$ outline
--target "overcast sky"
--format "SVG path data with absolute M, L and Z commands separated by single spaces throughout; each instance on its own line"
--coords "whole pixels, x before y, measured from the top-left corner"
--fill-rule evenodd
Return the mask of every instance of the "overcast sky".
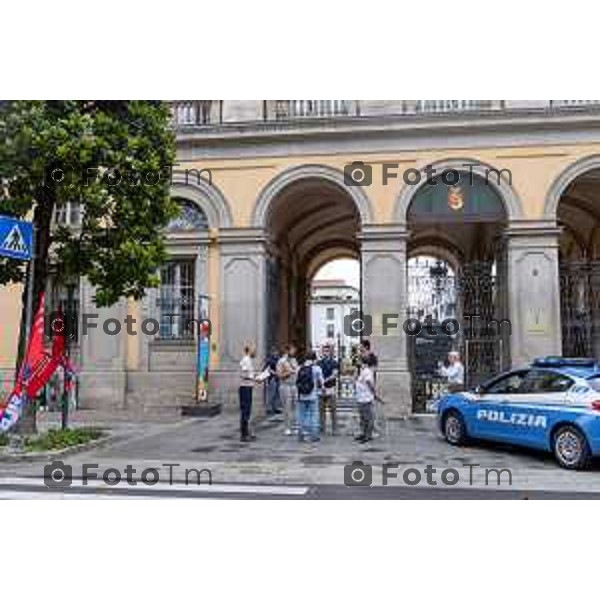
M 359 289 L 360 283 L 360 276 L 359 261 L 352 259 L 337 259 L 326 264 L 316 274 L 315 279 L 342 279 L 348 284 L 353 286 Z

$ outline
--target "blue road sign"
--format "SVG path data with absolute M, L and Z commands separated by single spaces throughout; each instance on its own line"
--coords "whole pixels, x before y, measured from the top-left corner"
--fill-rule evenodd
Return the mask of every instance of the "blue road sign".
M 30 260 L 32 256 L 33 228 L 31 222 L 24 221 L 1 215 L 0 216 L 0 256 L 21 260 Z

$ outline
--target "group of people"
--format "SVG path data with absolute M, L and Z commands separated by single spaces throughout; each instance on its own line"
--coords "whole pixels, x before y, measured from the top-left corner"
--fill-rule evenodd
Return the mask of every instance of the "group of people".
M 337 394 L 340 365 L 334 356 L 332 344 L 326 343 L 321 348 L 319 357 L 313 350 L 299 357 L 295 345 L 287 344 L 279 356 L 274 350 L 265 363 L 264 370 L 256 372 L 254 365 L 256 350 L 253 345 L 248 345 L 240 362 L 240 373 L 241 379 L 239 391 L 240 409 L 240 435 L 243 442 L 251 441 L 256 438 L 250 430 L 250 420 L 252 409 L 253 389 L 260 383 L 266 383 L 265 400 L 267 414 L 284 413 L 284 435 L 297 435 L 299 440 L 317 442 L 326 430 L 328 413 L 331 420 L 331 435 L 338 434 Z M 376 390 L 377 356 L 373 353 L 369 339 L 363 339 L 359 346 L 357 372 L 355 379 L 356 400 L 360 423 L 360 433 L 354 438 L 361 443 L 366 443 L 373 439 L 375 423 L 375 402 L 383 403 Z M 458 352 L 453 351 L 448 354 L 447 366 L 439 362 L 438 373 L 447 379 L 447 391 L 454 392 L 464 389 L 464 368 Z
M 340 374 L 340 365 L 334 356 L 332 344 L 326 343 L 320 348 L 320 357 L 313 350 L 300 357 L 294 344 L 287 344 L 280 355 L 273 351 L 266 361 L 264 370 L 257 373 L 254 366 L 257 351 L 253 345 L 247 345 L 240 363 L 240 439 L 245 443 L 256 438 L 250 430 L 253 390 L 260 383 L 266 383 L 266 394 L 265 401 L 267 414 L 284 413 L 284 435 L 297 435 L 299 440 L 316 442 L 327 429 L 327 414 L 330 414 L 332 436 L 338 434 L 337 399 L 338 378 Z M 372 439 L 375 419 L 374 402 L 382 400 L 377 396 L 375 387 L 377 357 L 371 350 L 370 340 L 366 339 L 361 342 L 359 351 L 360 363 L 355 382 L 361 432 L 355 439 L 364 444 Z

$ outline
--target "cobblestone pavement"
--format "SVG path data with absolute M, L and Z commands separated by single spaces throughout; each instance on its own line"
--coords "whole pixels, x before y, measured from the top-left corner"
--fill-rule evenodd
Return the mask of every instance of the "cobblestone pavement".
M 451 447 L 440 437 L 434 417 L 426 416 L 394 421 L 379 421 L 380 435 L 369 444 L 361 445 L 354 441 L 356 420 L 352 412 L 342 413 L 340 431 L 336 437 L 326 433 L 317 443 L 300 443 L 294 436 L 284 436 L 282 419 L 260 416 L 253 421 L 257 440 L 246 445 L 239 441 L 237 415 L 228 413 L 209 419 L 183 419 L 175 415 L 133 415 L 125 413 L 108 414 L 80 411 L 71 421 L 75 424 L 87 424 L 110 427 L 115 438 L 107 445 L 67 457 L 76 471 L 84 463 L 98 463 L 100 469 L 114 467 L 123 470 L 128 463 L 140 471 L 151 466 L 161 470 L 161 481 L 167 476 L 168 468 L 175 480 L 182 480 L 185 468 L 211 469 L 213 481 L 222 482 L 344 484 L 344 466 L 359 460 L 372 467 L 372 481 L 374 485 L 382 485 L 382 463 L 397 463 L 396 477 L 389 480 L 389 485 L 407 485 L 403 478 L 408 469 L 416 469 L 422 474 L 419 485 L 428 485 L 424 469 L 429 465 L 436 470 L 433 479 L 442 486 L 441 476 L 445 469 L 455 469 L 460 478 L 454 487 L 498 487 L 496 470 L 486 475 L 485 469 L 510 469 L 513 482 L 510 486 L 508 471 L 502 474 L 499 488 L 594 492 L 600 492 L 600 466 L 586 472 L 571 472 L 558 468 L 551 456 L 526 450 L 488 444 L 475 444 L 463 448 Z M 43 463 L 0 466 L 1 472 L 41 476 Z M 177 463 L 177 467 L 166 468 L 166 463 Z M 51 423 L 55 417 L 51 416 L 45 419 Z

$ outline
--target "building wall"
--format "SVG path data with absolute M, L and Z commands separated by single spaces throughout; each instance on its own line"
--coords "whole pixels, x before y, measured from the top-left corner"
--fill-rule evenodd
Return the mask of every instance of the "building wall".
M 325 342 L 329 342 L 337 345 L 339 339 L 340 343 L 347 348 L 358 343 L 358 338 L 346 335 L 344 331 L 344 317 L 353 311 L 358 309 L 358 302 L 344 301 L 313 301 L 311 304 L 310 316 L 311 326 L 311 341 L 314 349 L 316 349 Z M 335 312 L 335 318 L 332 320 L 327 317 L 327 309 L 333 308 Z M 333 325 L 334 332 L 332 336 L 327 336 L 327 329 L 328 325 Z
M 532 266 L 553 252 L 556 233 L 549 231 L 543 241 L 534 230 L 554 224 L 555 215 L 548 208 L 548 199 L 554 183 L 563 171 L 580 160 L 600 154 L 600 131 L 594 122 L 587 129 L 576 121 L 563 124 L 547 121 L 553 127 L 533 126 L 524 121 L 507 126 L 487 122 L 480 125 L 458 119 L 441 127 L 424 121 L 412 123 L 409 130 L 395 122 L 375 124 L 362 136 L 365 121 L 352 125 L 322 127 L 321 131 L 304 130 L 301 124 L 293 131 L 277 129 L 258 134 L 238 128 L 179 136 L 178 170 L 207 169 L 211 170 L 213 187 L 221 198 L 210 202 L 225 203 L 231 222 L 213 224 L 208 244 L 207 281 L 213 327 L 211 366 L 214 371 L 223 370 L 223 291 L 229 283 L 223 280 L 224 260 L 235 244 L 245 261 L 262 260 L 255 244 L 264 233 L 256 228 L 257 202 L 267 187 L 294 169 L 324 167 L 341 172 L 349 162 L 362 161 L 373 166 L 373 184 L 360 189 L 368 204 L 371 216 L 362 226 L 390 226 L 389 243 L 393 242 L 396 228 L 405 226 L 401 200 L 410 197 L 412 188 L 401 181 L 402 170 L 434 164 L 462 163 L 465 159 L 512 172 L 511 193 L 514 198 L 510 224 L 521 226 L 519 243 L 513 245 L 510 256 L 514 265 Z M 115 405 L 134 404 L 172 404 L 192 397 L 195 348 L 174 350 L 154 345 L 141 337 L 107 340 L 99 334 L 82 349 L 82 368 L 84 373 L 91 373 L 81 394 L 93 405 L 100 403 L 110 394 Z M 20 314 L 20 291 L 6 286 L 0 293 L 3 333 L 0 342 L 0 371 L 12 375 Z M 222 119 L 230 122 L 260 120 L 260 104 L 239 102 L 226 105 Z M 529 337 L 520 338 L 524 356 L 556 346 L 556 336 L 545 337 L 532 329 Z M 398 178 L 383 186 L 380 167 L 383 162 L 398 163 Z M 104 313 L 144 312 L 144 306 L 129 302 Z M 512 275 L 512 294 L 527 281 L 520 266 Z M 544 283 L 552 282 L 554 256 L 542 274 Z M 385 281 L 385 268 L 396 263 L 383 260 L 377 281 Z M 514 314 L 519 313 L 522 300 L 516 296 L 512 302 Z M 109 343 L 111 350 L 103 353 L 97 349 Z M 197 190 L 198 196 L 206 197 L 205 190 Z M 261 298 L 260 281 L 255 296 Z M 96 356 L 106 367 L 98 368 Z M 391 107 L 382 105 L 381 115 Z M 213 385 L 218 386 L 221 380 L 216 376 Z M 555 305 L 548 319 L 557 313 Z M 550 293 L 557 295 L 554 283 Z M 231 364 L 228 377 L 234 377 Z

